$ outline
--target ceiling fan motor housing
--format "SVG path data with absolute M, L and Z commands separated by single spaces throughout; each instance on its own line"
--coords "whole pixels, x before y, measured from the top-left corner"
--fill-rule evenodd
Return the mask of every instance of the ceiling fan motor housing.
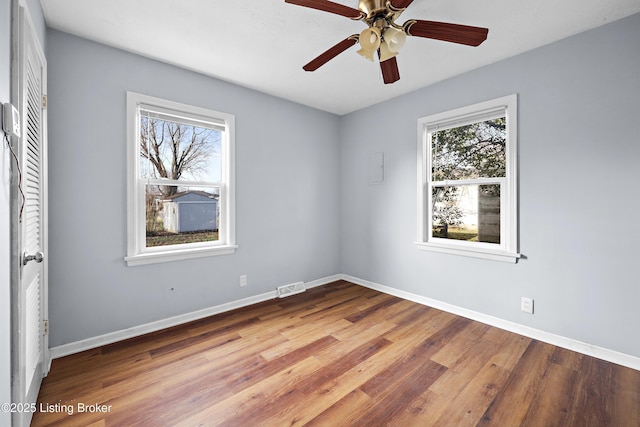
M 387 10 L 386 4 L 386 0 L 359 0 L 358 9 L 366 14 L 366 19 L 368 20 L 372 18 L 381 13 L 386 14 Z
M 390 26 L 400 30 L 404 31 L 404 28 L 396 24 L 395 21 L 405 9 L 394 8 L 389 0 L 359 0 L 358 8 L 364 15 L 361 19 L 370 27 L 377 27 L 382 31 Z

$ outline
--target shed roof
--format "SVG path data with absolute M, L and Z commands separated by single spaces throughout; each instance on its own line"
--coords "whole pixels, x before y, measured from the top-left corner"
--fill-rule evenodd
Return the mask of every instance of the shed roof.
M 188 195 L 197 195 L 209 199 L 217 200 L 219 197 L 219 195 L 203 191 L 193 190 L 191 191 L 179 192 L 171 196 L 165 197 L 162 201 L 176 201 L 181 198 Z

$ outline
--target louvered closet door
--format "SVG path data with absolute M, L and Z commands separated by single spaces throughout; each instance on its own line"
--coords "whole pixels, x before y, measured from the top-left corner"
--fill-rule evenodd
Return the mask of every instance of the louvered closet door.
M 20 16 L 21 38 L 20 51 L 20 75 L 21 85 L 20 106 L 22 121 L 22 135 L 20 139 L 20 155 L 22 200 L 19 217 L 20 223 L 20 239 L 19 244 L 22 257 L 20 280 L 20 288 L 18 292 L 19 343 L 19 385 L 13 395 L 24 403 L 35 403 L 43 377 L 49 364 L 44 360 L 48 344 L 46 327 L 44 321 L 47 308 L 46 299 L 46 255 L 46 147 L 46 117 L 44 107 L 44 98 L 46 79 L 46 63 L 29 18 L 25 11 L 21 7 Z M 16 425 L 28 425 L 31 418 L 31 413 L 24 413 L 16 420 Z

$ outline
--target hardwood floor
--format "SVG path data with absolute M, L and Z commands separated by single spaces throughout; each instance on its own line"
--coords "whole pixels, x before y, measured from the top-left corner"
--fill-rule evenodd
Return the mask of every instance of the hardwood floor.
M 365 426 L 625 426 L 640 427 L 640 372 L 576 353 L 379 292 L 340 281 L 284 299 L 273 300 L 115 344 L 54 360 L 50 374 L 44 381 L 37 404 L 47 411 L 34 414 L 32 426 Z

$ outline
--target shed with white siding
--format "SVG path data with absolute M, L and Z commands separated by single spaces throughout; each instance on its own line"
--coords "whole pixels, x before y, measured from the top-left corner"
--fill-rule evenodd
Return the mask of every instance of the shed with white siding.
M 218 230 L 218 195 L 202 191 L 188 191 L 179 193 L 163 199 L 163 212 L 164 226 L 167 231 L 178 233 L 204 231 L 213 231 Z

